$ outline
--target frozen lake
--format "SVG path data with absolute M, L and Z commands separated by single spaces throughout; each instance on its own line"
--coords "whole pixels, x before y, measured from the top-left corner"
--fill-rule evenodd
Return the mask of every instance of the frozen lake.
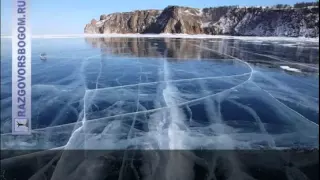
M 94 38 L 37 38 L 32 40 L 32 124 L 33 134 L 29 136 L 11 136 L 11 39 L 2 39 L 1 56 L 1 149 L 49 149 L 63 146 L 68 149 L 246 149 L 255 149 L 266 148 L 277 149 L 297 147 L 318 147 L 319 89 L 319 43 L 307 41 L 293 41 L 258 39 L 202 39 L 122 37 Z M 47 54 L 47 60 L 41 60 L 39 56 L 42 52 Z

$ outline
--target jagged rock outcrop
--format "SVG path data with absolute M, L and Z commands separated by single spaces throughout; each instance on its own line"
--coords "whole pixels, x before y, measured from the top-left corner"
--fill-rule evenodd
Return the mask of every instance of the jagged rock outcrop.
M 115 13 L 107 15 L 102 15 L 100 16 L 100 20 L 94 25 L 91 23 L 86 25 L 85 29 L 85 33 L 89 33 L 93 34 L 98 33 L 102 33 L 106 34 L 111 33 L 140 33 L 142 32 L 154 22 L 156 21 L 156 17 L 160 15 L 161 11 L 157 10 L 144 10 L 142 11 L 127 12 L 121 13 Z
M 315 37 L 319 36 L 319 30 L 318 26 L 319 20 L 319 12 L 315 9 L 287 9 L 279 10 L 263 8 L 232 8 L 214 24 L 205 28 L 205 32 L 209 34 L 222 34 L 233 35 L 256 36 L 282 36 L 299 37 L 297 36 Z
M 319 37 L 319 13 L 317 7 L 309 8 L 303 8 L 297 9 L 291 8 L 277 9 L 279 8 L 245 7 L 241 8 L 232 6 L 228 7 L 205 8 L 201 9 L 187 7 L 169 6 L 162 11 L 158 10 L 148 10 L 120 13 L 115 13 L 107 15 L 101 15 L 100 20 L 94 23 L 87 24 L 84 30 L 85 33 L 101 34 L 118 33 L 171 33 L 224 35 L 255 36 L 285 36 L 296 37 L 300 36 L 309 37 Z
M 202 33 L 202 29 L 201 27 L 202 23 L 201 18 L 201 10 L 199 9 L 184 7 L 170 6 L 166 8 L 165 8 L 163 12 L 158 16 L 156 21 L 142 33 L 173 33 L 194 34 L 198 34 Z

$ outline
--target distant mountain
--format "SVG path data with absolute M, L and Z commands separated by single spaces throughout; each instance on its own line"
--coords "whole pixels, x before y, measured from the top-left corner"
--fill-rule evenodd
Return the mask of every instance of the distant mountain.
M 130 33 L 172 33 L 195 34 L 227 35 L 246 36 L 264 36 L 313 37 L 319 37 L 319 10 L 317 6 L 306 7 L 302 8 L 284 7 L 279 8 L 275 7 L 242 7 L 230 6 L 200 9 L 187 7 L 175 6 L 168 6 L 163 11 L 159 10 L 145 10 L 104 15 L 100 15 L 100 20 L 97 21 L 93 19 L 90 24 L 85 25 L 84 32 L 89 34 Z

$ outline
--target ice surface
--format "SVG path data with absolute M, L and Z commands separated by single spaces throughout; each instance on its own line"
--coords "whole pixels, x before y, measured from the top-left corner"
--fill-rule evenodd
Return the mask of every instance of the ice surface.
M 235 38 L 198 39 L 194 36 L 190 38 L 178 39 L 172 38 L 185 36 L 163 35 L 171 38 L 141 36 L 133 38 L 110 36 L 101 38 L 82 38 L 67 39 L 55 37 L 37 38 L 33 39 L 32 80 L 32 124 L 33 132 L 31 136 L 11 136 L 11 82 L 10 39 L 3 39 L 6 49 L 1 49 L 1 101 L 1 148 L 13 150 L 24 149 L 47 149 L 124 150 L 132 149 L 147 150 L 208 150 L 261 149 L 318 148 L 319 89 L 318 44 L 311 41 L 289 42 L 300 46 L 282 46 L 289 41 L 276 41 L 264 38 L 239 39 Z M 144 154 L 141 169 L 143 169 L 142 179 L 196 179 L 194 166 L 199 165 L 209 173 L 207 179 L 215 179 L 217 175 L 216 169 L 223 167 L 231 171 L 223 173 L 229 179 L 254 179 L 244 169 L 239 161 L 242 157 L 232 153 L 227 155 L 221 154 L 201 158 L 189 151 L 179 151 L 183 153 L 150 151 L 150 155 Z M 44 172 L 53 167 L 51 179 L 99 179 L 105 174 L 114 174 L 110 168 L 102 169 L 104 160 L 109 155 L 98 156 L 98 160 L 87 157 L 84 151 L 64 151 L 57 160 L 53 158 L 31 177 L 43 176 Z M 123 174 L 130 168 L 135 171 L 133 156 L 129 151 L 124 151 L 121 162 L 113 165 L 118 166 L 119 176 L 115 179 L 126 179 Z M 287 178 L 296 177 L 306 178 L 304 174 L 294 166 L 285 169 Z M 41 61 L 37 55 L 42 52 L 47 52 L 47 61 Z M 299 73 L 284 71 L 280 67 L 300 69 Z M 0 163 L 7 165 L 18 160 L 14 158 L 4 160 Z M 30 155 L 21 157 L 21 161 L 25 162 Z M 248 164 L 257 161 L 245 159 Z M 92 173 L 82 173 L 89 168 Z
M 35 39 L 33 53 L 47 52 L 47 61 L 42 62 L 33 57 L 33 99 L 32 103 L 33 117 L 33 135 L 11 137 L 10 133 L 11 123 L 11 100 L 10 59 L 7 53 L 1 61 L 3 70 L 1 96 L 2 111 L 1 116 L 1 148 L 6 149 L 49 149 L 61 147 L 68 149 L 226 149 L 238 149 L 310 147 L 317 147 L 318 127 L 318 75 L 316 49 L 301 48 L 294 46 L 280 46 L 288 41 L 272 41 L 261 38 L 249 41 L 245 39 L 220 39 L 214 40 L 161 38 L 155 36 L 151 38 L 120 38 L 110 37 L 86 39 L 87 44 L 83 43 L 83 38 L 65 40 L 57 38 Z M 281 54 L 282 50 L 272 51 L 273 46 L 285 48 L 296 53 Z M 299 74 L 288 74 L 278 68 L 289 70 L 299 70 Z M 298 46 L 311 46 L 312 42 L 300 42 Z M 66 47 L 47 48 L 55 43 Z M 297 57 L 297 61 L 291 61 L 292 57 Z M 318 45 L 314 42 L 313 47 Z

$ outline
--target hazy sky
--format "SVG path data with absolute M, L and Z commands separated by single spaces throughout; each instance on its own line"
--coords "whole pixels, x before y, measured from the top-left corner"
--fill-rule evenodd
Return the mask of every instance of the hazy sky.
M 169 5 L 177 5 L 194 7 L 198 8 L 219 6 L 226 5 L 255 6 L 257 5 L 262 6 L 278 4 L 293 4 L 302 0 L 29 0 L 31 3 L 31 26 L 33 34 L 76 34 L 83 33 L 84 26 L 93 18 L 99 19 L 100 15 L 116 12 L 130 11 L 140 9 L 162 9 Z M 1 0 L 1 34 L 11 34 L 11 24 L 12 4 L 12 0 Z

